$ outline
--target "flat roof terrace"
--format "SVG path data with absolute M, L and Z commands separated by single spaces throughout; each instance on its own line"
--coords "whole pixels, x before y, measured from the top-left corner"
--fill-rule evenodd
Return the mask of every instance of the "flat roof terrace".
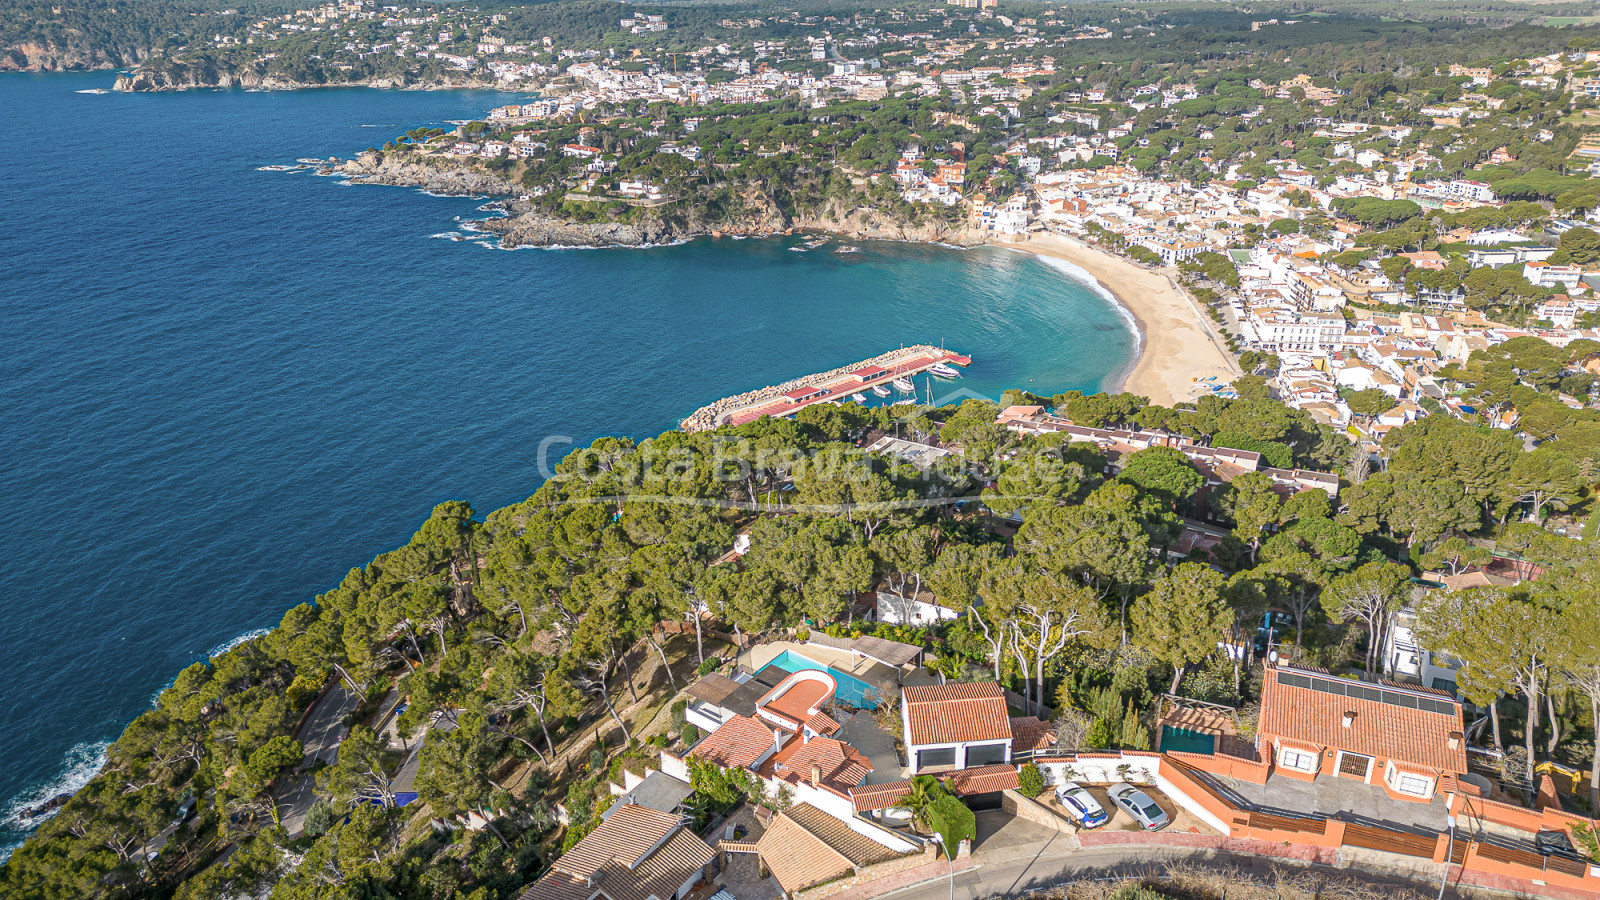
M 759 705 L 798 724 L 804 724 L 812 715 L 811 711 L 826 701 L 835 692 L 828 684 L 815 677 L 809 677 L 804 673 L 796 673 L 768 694 Z

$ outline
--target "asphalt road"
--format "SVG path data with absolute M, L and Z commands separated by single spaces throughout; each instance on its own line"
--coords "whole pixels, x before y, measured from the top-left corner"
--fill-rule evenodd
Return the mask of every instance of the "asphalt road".
M 347 690 L 342 680 L 336 680 L 333 685 L 317 702 L 311 713 L 295 736 L 305 748 L 305 756 L 300 767 L 301 774 L 283 788 L 278 797 L 280 821 L 291 837 L 298 836 L 303 828 L 305 816 L 316 800 L 314 776 L 307 772 L 319 761 L 330 764 L 336 759 L 338 746 L 349 731 L 343 724 L 343 718 L 357 707 L 360 698 Z
M 1074 850 L 1072 837 L 1020 821 L 984 820 L 1001 814 L 979 813 L 980 846 L 974 857 L 979 867 L 957 873 L 952 881 L 940 878 L 878 896 L 895 900 L 978 900 L 994 897 L 1014 897 L 1076 880 L 1113 880 L 1159 874 L 1168 864 L 1179 863 L 1272 881 L 1274 870 L 1304 868 L 1288 861 L 1208 849 L 1146 845 L 1096 847 Z M 1378 890 L 1406 888 L 1431 894 L 1424 886 L 1349 869 L 1323 870 L 1332 877 L 1369 884 Z M 1445 896 L 1460 897 L 1453 885 Z

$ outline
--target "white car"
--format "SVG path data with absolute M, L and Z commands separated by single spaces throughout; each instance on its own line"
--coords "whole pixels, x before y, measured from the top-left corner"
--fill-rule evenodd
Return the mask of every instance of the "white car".
M 1055 789 L 1055 799 L 1081 827 L 1088 829 L 1096 828 L 1106 823 L 1109 819 L 1108 813 L 1083 786 L 1073 782 L 1068 782 Z
M 1124 782 L 1113 785 L 1108 790 L 1108 795 L 1113 803 L 1131 816 L 1145 831 L 1156 831 L 1170 824 L 1170 820 L 1166 813 L 1148 794 L 1131 784 Z

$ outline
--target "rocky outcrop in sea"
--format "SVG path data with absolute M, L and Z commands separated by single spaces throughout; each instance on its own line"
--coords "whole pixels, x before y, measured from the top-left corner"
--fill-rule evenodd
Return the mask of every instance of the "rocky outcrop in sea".
M 353 159 L 338 163 L 336 171 L 347 176 L 353 182 L 419 188 L 434 194 L 453 196 L 510 196 L 518 193 L 518 186 L 507 180 L 478 169 L 450 165 L 448 160 L 406 153 L 365 152 Z

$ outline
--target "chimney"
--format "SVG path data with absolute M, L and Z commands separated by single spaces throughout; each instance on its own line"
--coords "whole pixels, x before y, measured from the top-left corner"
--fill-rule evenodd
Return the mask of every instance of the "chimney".
M 1462 745 L 1463 736 L 1461 732 L 1451 732 L 1447 737 L 1447 747 L 1452 751 L 1460 749 Z
M 819 764 L 813 763 L 811 767 L 810 780 L 812 788 L 820 788 L 821 768 Z
M 1348 728 L 1352 727 L 1357 715 L 1355 711 L 1347 711 L 1343 714 L 1341 723 L 1343 727 Z

